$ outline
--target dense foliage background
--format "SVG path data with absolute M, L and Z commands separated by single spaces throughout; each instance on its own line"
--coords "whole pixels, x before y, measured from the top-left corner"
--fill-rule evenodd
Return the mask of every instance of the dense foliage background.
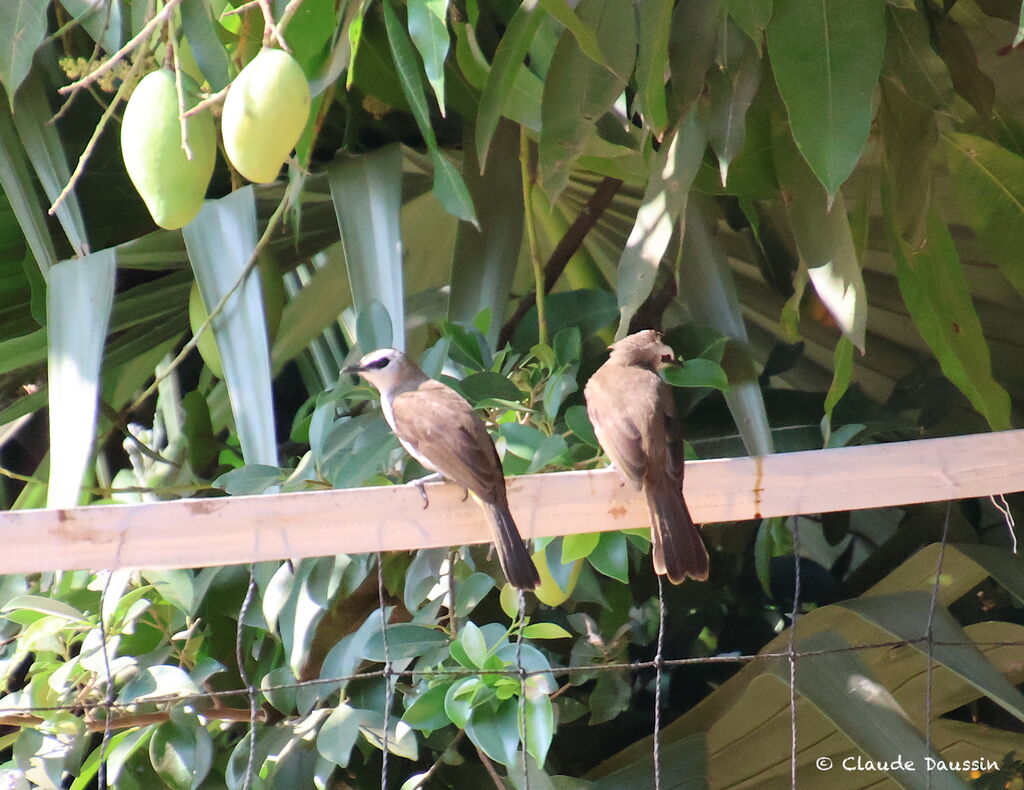
M 508 475 L 603 466 L 582 402 L 581 389 L 616 334 L 656 326 L 689 362 L 673 382 L 695 457 L 755 454 L 1013 427 L 1024 391 L 1021 327 L 1024 314 L 1024 91 L 1018 0 L 524 0 L 259 0 L 5 0 L 0 7 L 0 495 L 3 509 L 393 484 L 423 473 L 399 452 L 367 388 L 337 376 L 340 366 L 367 349 L 399 344 L 486 414 Z M 651 788 L 654 705 L 660 701 L 662 787 L 784 786 L 822 782 L 816 758 L 940 756 L 963 770 L 890 774 L 901 787 L 1013 787 L 1022 782 L 1024 575 L 1002 515 L 987 501 L 707 527 L 712 580 L 664 589 L 663 659 L 716 658 L 651 668 L 658 646 L 659 598 L 644 528 L 536 542 L 547 585 L 521 609 L 485 547 L 419 551 L 378 557 L 343 556 L 243 569 L 45 573 L 0 579 L 0 782 L 5 787 L 379 787 L 386 739 L 390 787 Z M 248 186 L 220 155 L 202 213 L 180 231 L 157 230 L 125 173 L 118 137 L 123 104 L 142 75 L 168 62 L 197 80 L 217 118 L 224 90 L 266 42 L 289 49 L 309 80 L 314 105 L 303 135 L 276 183 Z M 735 657 L 802 651 L 792 700 L 788 660 Z M 844 787 L 869 786 L 880 772 L 844 773 Z M 404 674 L 388 686 L 379 671 L 386 659 Z M 800 628 L 789 629 L 798 572 Z M 519 681 L 516 666 L 556 671 Z M 791 760 L 790 715 L 799 725 Z

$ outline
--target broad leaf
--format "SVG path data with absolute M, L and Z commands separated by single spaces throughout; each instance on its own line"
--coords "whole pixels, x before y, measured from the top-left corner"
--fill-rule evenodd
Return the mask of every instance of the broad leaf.
M 8 99 L 13 110 L 15 95 L 30 70 L 35 51 L 42 43 L 46 35 L 48 0 L 6 0 L 0 6 L 0 82 L 6 90 Z

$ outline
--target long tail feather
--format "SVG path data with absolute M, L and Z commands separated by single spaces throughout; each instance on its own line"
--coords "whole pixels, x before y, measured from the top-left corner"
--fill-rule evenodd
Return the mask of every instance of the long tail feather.
M 541 582 L 537 570 L 506 504 L 491 504 L 479 501 L 492 533 L 501 566 L 510 584 L 518 589 L 527 590 L 535 589 Z
M 700 581 L 707 580 L 709 569 L 709 558 L 698 527 L 694 524 L 681 493 L 669 477 L 658 481 L 647 481 L 645 491 L 652 520 L 653 557 L 655 572 L 666 575 L 674 585 L 683 582 L 687 576 Z

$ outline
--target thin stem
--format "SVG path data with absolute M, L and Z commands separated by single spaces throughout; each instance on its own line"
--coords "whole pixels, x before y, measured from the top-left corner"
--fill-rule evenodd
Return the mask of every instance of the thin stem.
M 521 128 L 520 141 L 520 156 L 525 225 L 530 253 L 531 264 L 534 275 L 538 321 L 538 337 L 541 344 L 548 344 L 548 337 L 545 304 L 544 270 L 540 258 L 533 216 L 532 199 L 531 195 L 535 180 L 535 175 L 533 167 L 529 140 L 526 128 Z

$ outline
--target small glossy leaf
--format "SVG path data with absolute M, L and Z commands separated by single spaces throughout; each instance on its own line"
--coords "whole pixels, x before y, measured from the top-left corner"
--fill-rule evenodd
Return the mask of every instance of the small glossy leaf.
M 566 410 L 565 418 L 566 424 L 575 436 L 585 443 L 595 448 L 600 447 L 585 407 L 580 405 L 575 405 Z
M 599 544 L 602 533 L 597 532 L 593 533 L 585 533 L 563 536 L 561 560 L 563 564 L 569 563 L 579 559 L 588 557 Z
M 410 0 L 407 6 L 408 12 L 408 28 L 412 39 L 422 58 L 427 79 L 435 94 L 443 116 L 445 113 L 444 82 L 444 64 L 449 50 L 450 42 L 446 21 L 448 9 L 448 0 Z
M 628 583 L 629 579 L 627 540 L 621 532 L 606 532 L 601 534 L 598 545 L 588 554 L 588 559 L 595 569 L 607 576 L 623 583 Z
M 668 52 L 676 109 L 679 117 L 685 117 L 703 92 L 707 73 L 713 62 L 719 33 L 723 20 L 723 8 L 720 0 L 693 0 L 692 2 L 678 3 L 672 15 Z
M 474 404 L 486 399 L 496 399 L 510 401 L 519 401 L 523 399 L 523 393 L 505 377 L 498 373 L 486 371 L 472 374 L 461 381 L 460 387 L 464 395 Z
M 534 757 L 539 765 L 543 765 L 553 738 L 555 726 L 554 710 L 550 697 L 545 694 L 540 694 L 529 698 L 525 701 L 526 737 L 527 752 Z M 570 636 L 566 631 L 565 636 Z
M 354 746 L 359 734 L 359 729 L 362 722 L 362 713 L 346 704 L 341 702 L 331 713 L 321 727 L 317 734 L 316 743 L 317 752 L 324 758 L 341 767 L 347 766 Z
M 683 387 L 710 387 L 726 392 L 729 388 L 728 380 L 725 372 L 721 366 L 708 359 L 698 358 L 686 361 L 682 366 L 672 366 L 665 369 L 664 374 L 664 379 L 674 386 Z
M 450 720 L 445 710 L 445 700 L 450 684 L 443 684 L 433 687 L 418 696 L 405 711 L 401 719 L 414 729 L 427 732 L 439 729 L 449 724 Z
M 488 651 L 486 641 L 478 626 L 471 622 L 466 622 L 458 633 L 457 641 L 464 651 L 467 658 L 475 667 L 483 667 L 487 660 Z
M 855 4 L 840 0 L 775 0 L 772 20 L 768 27 L 768 48 L 777 85 L 788 110 L 791 131 L 799 149 L 830 197 L 834 195 L 852 171 L 865 145 L 873 116 L 872 97 L 879 75 L 885 48 L 886 23 L 885 0 L 868 0 Z
M 664 65 L 667 61 L 669 50 L 669 35 L 674 4 L 673 0 L 652 0 L 639 5 L 639 50 L 636 71 L 636 79 L 641 108 L 648 125 L 659 135 L 665 132 L 669 123 L 667 106 Z
M 523 629 L 523 634 L 526 638 L 535 639 L 554 639 L 571 638 L 574 636 L 561 626 L 554 623 L 532 623 Z
M 466 733 L 474 743 L 479 747 L 493 760 L 507 766 L 514 764 L 516 758 L 519 741 L 517 702 L 512 698 L 500 703 L 496 711 L 489 706 L 482 706 L 473 710 L 472 715 L 465 726 Z
M 201 785 L 211 768 L 213 757 L 213 743 L 209 732 L 194 718 L 182 716 L 173 718 L 157 727 L 149 743 L 151 763 L 159 776 L 172 790 L 194 790 Z
M 448 637 L 442 632 L 436 629 L 410 623 L 401 623 L 387 626 L 386 630 L 387 648 L 387 659 L 385 655 L 385 646 L 384 637 L 379 631 L 369 637 L 363 651 L 363 655 L 368 660 L 382 662 L 386 660 L 394 661 L 404 659 L 413 658 L 448 642 Z

